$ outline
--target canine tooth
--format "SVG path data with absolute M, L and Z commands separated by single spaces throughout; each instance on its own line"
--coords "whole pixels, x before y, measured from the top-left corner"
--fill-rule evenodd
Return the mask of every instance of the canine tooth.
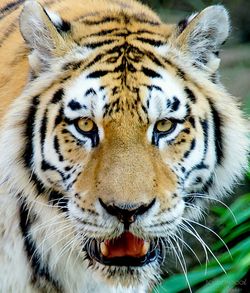
M 101 252 L 104 256 L 108 256 L 109 254 L 108 248 L 106 244 L 103 242 L 101 242 L 100 247 Z
M 149 242 L 145 241 L 142 247 L 142 250 L 141 251 L 142 255 L 146 255 L 149 249 L 150 245 L 150 243 Z

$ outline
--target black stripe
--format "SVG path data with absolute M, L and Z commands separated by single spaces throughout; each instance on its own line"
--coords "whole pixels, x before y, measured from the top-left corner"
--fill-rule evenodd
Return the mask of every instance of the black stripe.
M 65 177 L 63 172 L 59 170 L 58 169 L 56 166 L 52 165 L 47 161 L 46 162 L 45 158 L 43 158 L 41 164 L 41 170 L 44 171 L 49 171 L 47 170 L 58 172 L 56 173 L 60 174 L 61 177 L 64 182 L 67 178 Z
M 98 25 L 110 22 L 115 22 L 113 21 L 120 22 L 120 19 L 119 18 L 109 17 L 105 17 L 99 20 L 94 21 L 88 20 L 81 20 L 81 23 L 84 23 L 86 25 Z
M 135 67 L 134 67 L 132 63 L 128 62 L 127 65 L 127 70 L 133 73 L 135 73 L 137 71 Z
M 19 0 L 9 3 L 2 8 L 0 10 L 0 19 L 2 19 L 3 18 L 5 13 L 7 12 L 9 13 L 11 12 L 20 6 L 20 4 L 21 4 L 26 0 Z
M 137 34 L 148 34 L 152 36 L 159 36 L 165 38 L 165 35 L 162 35 L 162 34 L 147 30 L 148 29 L 142 29 L 137 31 L 133 34 L 139 35 Z M 131 33 L 129 30 L 128 33 Z
M 61 154 L 60 147 L 59 143 L 58 138 L 56 135 L 54 138 L 54 146 L 55 150 L 58 155 L 59 159 L 59 161 L 64 161 L 63 155 Z
M 106 54 L 100 53 L 102 54 L 98 54 L 97 57 L 96 55 L 94 59 L 87 64 L 84 68 L 84 70 L 85 70 L 95 64 L 103 58 Z
M 31 229 L 32 222 L 36 220 L 34 216 L 31 219 L 31 213 L 27 206 L 27 204 L 23 198 L 20 202 L 19 212 L 20 214 L 20 229 L 22 233 L 24 244 L 24 246 L 28 260 L 31 266 L 33 273 L 32 280 L 35 284 L 41 278 L 50 284 L 56 292 L 61 291 L 61 287 L 58 282 L 52 276 L 47 264 L 43 264 L 42 261 L 44 259 L 40 253 L 38 248 L 35 242 L 32 238 L 32 234 Z
M 185 91 L 187 95 L 188 99 L 194 103 L 196 103 L 196 98 L 193 92 L 187 87 L 186 86 Z
M 159 40 L 150 39 L 141 37 L 139 37 L 135 39 L 138 40 L 144 43 L 150 44 L 150 45 L 158 47 L 164 45 L 165 45 L 165 43 Z
M 195 119 L 194 118 L 190 116 L 188 120 L 193 128 L 195 128 Z
M 204 120 L 200 119 L 200 122 L 203 130 L 204 140 L 204 157 L 205 157 L 208 147 L 208 129 L 209 127 L 208 122 L 205 118 Z
M 184 120 L 187 120 L 189 117 L 191 112 L 190 105 L 188 104 L 185 105 L 186 110 L 186 114 L 185 115 Z
M 179 78 L 180 76 L 180 78 L 185 80 L 185 75 L 184 71 L 179 68 L 178 67 L 176 73 Z
M 188 128 L 184 128 L 183 131 L 182 129 L 180 133 L 183 133 L 190 134 L 190 129 Z
M 51 171 L 55 171 L 58 169 L 54 166 L 53 166 L 45 160 L 43 159 L 41 163 L 41 167 L 42 171 L 53 170 Z
M 76 62 L 70 62 L 63 65 L 62 70 L 76 70 L 80 68 L 82 66 L 83 62 L 82 61 L 78 61 Z
M 112 34 L 114 32 L 120 30 L 118 29 L 109 29 L 107 30 L 102 30 L 96 33 L 91 34 L 86 36 L 84 36 L 84 40 L 86 37 L 103 36 L 108 35 L 108 34 Z
M 165 67 L 163 63 L 151 52 L 147 51 L 143 52 L 143 54 L 147 56 L 152 62 L 159 66 L 163 67 L 163 68 Z
M 118 53 L 120 57 L 120 54 L 121 56 L 123 50 L 127 48 L 128 44 L 126 43 L 122 44 L 124 45 L 115 46 L 110 49 L 107 49 L 105 52 L 104 56 L 110 55 L 114 53 Z M 130 46 L 131 49 L 135 47 Z M 137 48 L 136 49 L 140 52 Z
M 151 78 L 162 78 L 160 74 L 159 74 L 155 71 L 145 67 L 142 67 L 142 72 L 147 76 Z
M 93 88 L 89 88 L 85 93 L 84 96 L 87 96 L 91 94 L 92 95 L 97 95 L 95 90 Z
M 84 46 L 91 49 L 96 49 L 94 48 L 102 47 L 102 46 L 111 44 L 115 42 L 115 40 L 105 40 L 103 41 L 90 43 L 84 44 L 82 45 Z
M 118 72 L 124 72 L 127 64 L 127 62 L 125 58 L 122 58 L 122 61 L 120 65 L 114 68 L 113 72 L 117 73 Z
M 145 85 L 151 92 L 153 89 L 157 90 L 161 92 L 163 92 L 161 88 L 159 86 L 153 85 Z
M 158 22 L 146 19 L 143 19 L 135 16 L 134 18 L 133 16 L 133 20 L 135 20 L 137 22 L 151 25 L 152 26 L 159 26 L 160 24 L 160 22 Z
M 60 110 L 59 108 L 59 113 L 58 114 L 55 118 L 55 123 L 54 128 L 63 121 L 63 115 L 64 117 L 63 112 L 63 106 L 61 106 Z
M 205 164 L 203 163 L 205 162 L 200 162 L 202 163 L 197 164 L 189 170 L 185 177 L 186 180 L 192 172 L 196 170 L 209 169 L 209 166 Z
M 103 76 L 108 74 L 110 72 L 106 70 L 98 70 L 96 71 L 95 71 L 87 75 L 87 78 L 99 78 Z
M 39 96 L 35 96 L 32 101 L 29 111 L 26 121 L 26 129 L 25 133 L 26 145 L 23 155 L 24 162 L 26 167 L 31 168 L 32 166 L 33 155 L 34 155 L 33 143 L 34 125 L 37 108 L 37 107 L 39 104 Z
M 51 103 L 56 104 L 60 102 L 61 101 L 64 94 L 64 90 L 61 88 L 59 89 L 55 92 L 51 101 Z
M 40 129 L 40 137 L 41 151 L 43 154 L 44 147 L 44 143 L 46 135 L 47 127 L 47 111 L 48 113 L 47 109 L 46 109 L 43 117 Z
M 205 183 L 202 189 L 204 190 L 202 190 L 203 192 L 201 193 L 208 193 L 210 187 L 212 186 L 214 177 L 212 175 Z
M 222 122 L 218 112 L 211 101 L 209 101 L 209 102 L 211 109 L 213 119 L 214 131 L 214 138 L 216 155 L 217 163 L 220 165 L 223 159 L 223 134 L 221 128 L 222 130 Z
M 35 185 L 37 192 L 38 195 L 44 193 L 46 190 L 43 183 L 40 180 L 34 172 L 33 167 L 33 163 L 34 149 L 33 142 L 34 130 L 36 115 L 37 108 L 39 104 L 39 96 L 35 96 L 32 100 L 29 111 L 26 121 L 26 129 L 25 134 L 26 146 L 23 153 L 22 157 L 23 157 L 25 167 L 29 170 L 31 183 Z
M 193 139 L 190 146 L 189 150 L 184 153 L 184 158 L 187 158 L 195 147 L 196 143 L 196 141 L 197 140 Z

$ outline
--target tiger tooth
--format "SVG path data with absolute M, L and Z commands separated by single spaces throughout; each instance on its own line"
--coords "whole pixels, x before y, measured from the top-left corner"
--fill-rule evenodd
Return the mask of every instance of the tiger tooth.
M 149 249 L 150 245 L 150 243 L 146 241 L 145 241 L 142 247 L 141 253 L 142 255 L 146 255 Z
M 108 248 L 106 244 L 103 242 L 101 242 L 100 247 L 101 252 L 103 256 L 108 256 L 109 254 Z

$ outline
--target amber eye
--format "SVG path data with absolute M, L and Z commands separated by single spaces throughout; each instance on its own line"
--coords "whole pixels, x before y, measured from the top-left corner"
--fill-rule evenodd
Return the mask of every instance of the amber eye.
M 171 120 L 165 119 L 158 121 L 155 126 L 156 131 L 161 132 L 168 132 L 173 129 L 174 125 L 174 124 Z
M 76 124 L 77 128 L 80 132 L 87 133 L 92 132 L 90 131 L 96 130 L 96 125 L 91 119 L 87 118 L 81 118 L 77 120 Z

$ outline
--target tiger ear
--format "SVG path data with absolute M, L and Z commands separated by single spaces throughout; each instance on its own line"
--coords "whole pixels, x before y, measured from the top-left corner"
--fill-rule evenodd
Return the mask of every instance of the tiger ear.
M 70 24 L 63 20 L 56 14 L 47 12 L 39 3 L 34 0 L 29 1 L 25 2 L 23 10 L 20 17 L 20 27 L 21 33 L 24 39 L 30 48 L 31 49 L 30 62 L 31 67 L 38 67 L 38 62 L 40 67 L 47 65 L 50 63 L 51 58 L 63 56 L 69 49 L 69 42 L 65 36 L 67 30 L 70 30 Z
M 209 7 L 205 9 L 200 13 L 191 15 L 188 19 L 183 21 L 179 23 L 177 30 L 178 30 L 177 35 L 178 34 L 176 41 L 177 47 L 183 52 L 189 56 L 193 60 L 195 65 L 199 67 L 205 68 L 211 73 L 215 72 L 219 66 L 220 60 L 218 57 L 218 53 L 220 46 L 224 43 L 227 38 L 229 34 L 230 28 L 230 23 L 228 13 L 226 9 L 221 5 L 215 5 Z

